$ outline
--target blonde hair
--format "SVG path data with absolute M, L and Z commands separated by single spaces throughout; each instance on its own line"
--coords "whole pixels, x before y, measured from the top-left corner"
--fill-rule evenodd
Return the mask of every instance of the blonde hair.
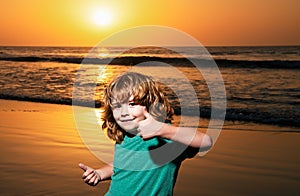
M 143 75 L 139 73 L 132 72 L 128 72 L 121 75 L 114 79 L 104 91 L 104 111 L 102 117 L 103 122 L 102 127 L 106 131 L 109 138 L 119 143 L 123 142 L 125 132 L 116 122 L 114 118 L 111 105 L 112 101 L 116 99 L 123 103 L 128 102 L 129 97 L 133 96 L 133 102 L 139 105 L 146 106 L 147 111 L 157 120 L 161 122 L 171 123 L 172 117 L 174 113 L 171 107 L 167 98 L 163 93 L 158 83 L 154 82 L 150 77 Z

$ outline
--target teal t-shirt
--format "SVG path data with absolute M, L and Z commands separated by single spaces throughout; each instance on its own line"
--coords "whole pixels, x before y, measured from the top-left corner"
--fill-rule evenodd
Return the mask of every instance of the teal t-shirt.
M 109 190 L 106 194 L 106 196 L 125 196 L 146 195 L 144 196 L 160 195 L 164 196 L 173 194 L 173 190 L 176 180 L 178 171 L 181 163 L 184 159 L 195 155 L 196 151 L 186 147 L 186 146 L 179 143 L 157 137 L 148 140 L 144 140 L 138 136 L 125 136 L 123 143 L 115 145 L 114 160 L 114 173 L 111 178 L 112 179 Z

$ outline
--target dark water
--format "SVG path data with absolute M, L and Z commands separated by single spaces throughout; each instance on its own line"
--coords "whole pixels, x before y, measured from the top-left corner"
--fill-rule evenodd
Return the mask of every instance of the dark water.
M 72 93 L 74 84 L 84 89 L 90 89 L 89 95 L 83 94 L 79 96 L 81 102 L 97 102 L 96 106 L 100 106 L 101 102 L 102 91 L 110 80 L 118 74 L 136 67 L 140 62 L 149 62 L 148 64 L 138 68 L 148 73 L 159 70 L 161 75 L 157 74 L 157 77 L 177 89 L 175 96 L 170 89 L 165 89 L 176 112 L 180 114 L 180 100 L 177 99 L 178 95 L 189 97 L 185 81 L 176 74 L 167 70 L 156 62 L 161 62 L 171 65 L 184 75 L 195 90 L 200 106 L 201 116 L 209 118 L 211 109 L 211 97 L 206 81 L 195 67 L 179 54 L 182 54 L 191 59 L 201 62 L 207 61 L 210 57 L 195 47 L 186 47 L 176 48 L 180 53 L 153 47 L 144 47 L 131 50 L 118 57 L 118 53 L 125 48 L 102 48 L 87 59 L 83 60 L 91 48 L 79 47 L 0 47 L 0 98 L 64 104 L 72 104 Z M 207 47 L 210 53 L 219 67 L 225 85 L 227 105 L 226 112 L 226 119 L 233 120 L 250 121 L 260 123 L 265 123 L 300 127 L 300 47 L 296 46 L 288 47 Z M 194 100 L 188 100 L 188 107 L 194 107 Z M 85 71 L 80 70 L 84 61 Z M 97 80 L 89 80 L 88 77 L 97 78 Z

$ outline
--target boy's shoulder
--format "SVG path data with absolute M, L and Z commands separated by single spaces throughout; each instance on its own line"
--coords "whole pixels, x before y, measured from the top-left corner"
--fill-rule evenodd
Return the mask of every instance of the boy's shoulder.
M 153 149 L 158 148 L 168 143 L 172 142 L 171 140 L 158 137 L 155 137 L 150 139 L 144 140 L 139 136 L 138 135 L 134 136 L 127 136 L 127 134 L 124 138 L 124 139 L 121 144 L 117 144 L 117 147 L 125 148 L 138 151 L 150 150 Z

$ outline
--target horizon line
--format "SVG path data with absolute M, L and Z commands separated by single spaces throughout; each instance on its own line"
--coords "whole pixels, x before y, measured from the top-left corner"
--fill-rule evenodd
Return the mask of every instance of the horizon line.
M 202 45 L 205 47 L 299 47 L 300 45 L 300 44 L 289 44 L 291 45 L 283 44 L 273 44 L 275 45 L 269 44 L 265 44 L 259 45 L 253 44 L 255 45 L 248 44 L 250 45 Z M 91 46 L 77 45 L 79 46 L 73 45 L 68 45 L 70 46 L 64 45 L 1 45 L 0 43 L 0 47 L 71 47 L 69 48 L 74 47 L 91 48 L 95 47 L 98 45 Z M 164 45 L 160 45 L 162 46 L 153 46 L 156 47 L 198 47 L 200 46 L 190 45 L 174 45 L 170 46 Z M 105 46 L 108 47 L 133 47 L 131 46 L 119 45 L 121 46 Z M 150 48 L 150 45 L 149 46 Z

